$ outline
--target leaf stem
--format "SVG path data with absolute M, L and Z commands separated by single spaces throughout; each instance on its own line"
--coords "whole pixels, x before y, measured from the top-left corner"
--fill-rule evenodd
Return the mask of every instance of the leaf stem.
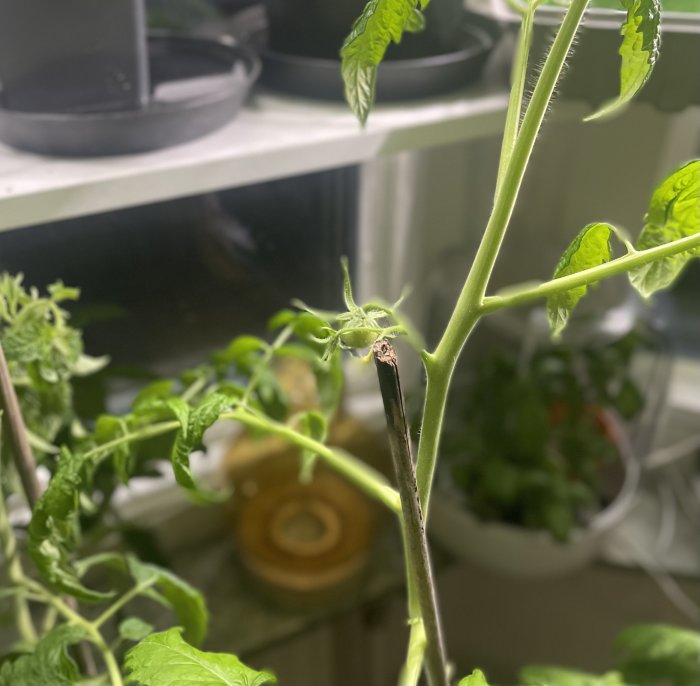
M 100 457 L 104 453 L 108 454 L 115 448 L 121 445 L 158 436 L 180 428 L 180 423 L 175 420 L 172 421 L 162 422 L 141 428 L 137 430 L 123 435 L 117 438 L 95 447 L 85 453 L 85 459 L 95 459 Z
M 56 610 L 67 622 L 80 627 L 85 631 L 85 636 L 97 649 L 101 656 L 110 679 L 111 686 L 124 686 L 119 665 L 114 654 L 104 639 L 98 627 L 92 622 L 84 618 L 59 597 L 54 595 L 40 584 L 26 577 L 21 581 L 24 585 L 38 595 L 42 596 L 47 604 L 53 606 Z
M 344 476 L 366 494 L 382 503 L 395 513 L 401 513 L 401 504 L 399 495 L 384 476 L 368 465 L 340 448 L 331 448 L 313 439 L 298 432 L 292 428 L 262 415 L 250 413 L 245 407 L 221 414 L 220 419 L 230 419 L 280 437 L 296 446 L 311 450 L 336 471 Z
M 589 285 L 602 280 L 643 266 L 661 258 L 671 256 L 700 246 L 700 232 L 662 245 L 629 254 L 606 263 L 540 284 L 530 288 L 525 287 L 509 289 L 507 294 L 490 296 L 483 299 L 481 314 L 487 314 L 508 307 L 520 306 L 580 286 Z
M 276 338 L 267 348 L 260 362 L 253 373 L 245 389 L 242 399 L 242 404 L 247 404 L 252 394 L 260 380 L 261 370 L 267 367 L 274 355 L 276 350 L 282 346 L 290 338 L 294 331 L 292 326 L 288 325 L 282 329 Z
M 416 686 L 419 680 L 422 668 L 426 645 L 426 640 L 425 631 L 422 620 L 413 620 L 411 623 L 407 655 L 404 665 L 403 665 L 399 679 L 399 686 Z
M 0 488 L 0 543 L 3 557 L 7 564 L 7 572 L 9 581 L 18 586 L 22 586 L 25 578 L 18 552 L 16 539 L 8 516 L 4 497 Z M 37 633 L 29 609 L 26 597 L 19 592 L 15 598 L 15 618 L 19 634 L 22 639 L 30 643 L 35 643 L 37 639 Z
M 529 57 L 532 39 L 534 16 L 537 4 L 531 0 L 522 11 L 521 29 L 518 36 L 511 75 L 511 87 L 500 157 L 496 184 L 495 197 L 499 193 L 505 177 L 507 168 L 520 126 Z
M 93 626 L 97 628 L 101 627 L 105 622 L 132 600 L 144 591 L 155 584 L 157 578 L 155 577 L 134 586 L 126 592 L 92 622 Z
M 180 397 L 186 402 L 190 402 L 194 397 L 206 387 L 209 382 L 209 380 L 203 377 L 200 377 L 187 387 Z
M 426 642 L 425 649 L 425 665 L 430 686 L 449 686 L 444 645 L 428 545 L 419 499 L 401 388 L 395 349 L 386 338 L 376 342 L 372 349 L 385 411 L 387 430 L 402 506 L 404 539 L 407 546 L 409 566 L 412 572 L 420 608 Z

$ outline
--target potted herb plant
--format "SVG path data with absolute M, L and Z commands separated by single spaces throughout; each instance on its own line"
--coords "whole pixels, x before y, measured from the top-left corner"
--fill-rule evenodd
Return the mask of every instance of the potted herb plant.
M 171 686 L 176 683 L 207 686 L 258 686 L 276 681 L 273 674 L 247 667 L 234 655 L 208 652 L 197 647 L 206 633 L 207 613 L 201 594 L 168 570 L 117 549 L 88 550 L 81 532 L 86 512 L 105 517 L 110 508 L 101 483 L 128 482 L 155 448 L 170 457 L 176 481 L 198 502 L 211 500 L 212 495 L 200 486 L 190 464 L 190 454 L 201 446 L 204 433 L 215 421 L 233 421 L 302 449 L 302 462 L 308 469 L 321 460 L 395 515 L 404 545 L 407 593 L 408 644 L 406 661 L 399 678 L 401 686 L 415 686 L 424 672 L 430 686 L 447 686 L 451 682 L 425 530 L 448 395 L 458 358 L 478 322 L 492 312 L 545 299 L 552 332 L 559 335 L 589 286 L 614 275 L 628 274 L 633 286 L 646 298 L 673 283 L 687 262 L 700 254 L 700 159 L 671 170 L 652 195 L 635 244 L 614 225 L 599 220 L 584 227 L 563 252 L 550 280 L 487 295 L 490 279 L 538 135 L 589 1 L 571 0 L 529 98 L 525 99 L 533 21 L 539 2 L 533 0 L 524 6 L 492 213 L 455 308 L 436 347 L 426 351 L 395 305 L 380 302 L 356 303 L 346 269 L 343 312 L 321 312 L 302 305 L 275 318 L 273 341 L 241 336 L 214 361 L 173 380 L 163 380 L 145 389 L 124 416 L 104 415 L 80 428 L 64 414 L 53 444 L 34 439 L 34 451 L 46 453 L 53 474 L 44 490 L 38 482 L 24 417 L 31 408 L 17 401 L 18 389 L 28 386 L 45 394 L 59 381 L 71 383 L 81 356 L 80 342 L 57 303 L 75 293 L 58 287 L 46 298 L 21 290 L 13 280 L 0 302 L 4 350 L 9 332 L 15 334 L 8 365 L 0 354 L 0 386 L 8 449 L 1 466 L 0 539 L 7 582 L 1 598 L 12 603 L 19 642 L 7 648 L 0 670 L 1 686 L 106 683 L 112 685 Z M 348 349 L 375 360 L 395 474 L 394 483 L 350 453 L 324 444 L 329 421 L 324 412 L 310 410 L 284 421 L 283 400 L 271 379 L 270 361 L 276 356 L 293 353 L 313 361 L 325 388 L 335 392 L 339 355 Z M 370 0 L 342 48 L 346 96 L 363 124 L 372 106 L 377 69 L 390 42 L 397 42 L 426 3 L 409 0 Z M 645 83 L 657 58 L 660 14 L 656 0 L 637 0 L 626 4 L 620 94 L 598 114 L 609 116 L 624 107 Z M 399 375 L 399 361 L 391 340 L 402 335 L 417 348 L 425 370 L 426 391 L 415 465 L 412 458 Z M 23 497 L 31 511 L 23 556 L 5 496 Z M 152 627 L 138 617 L 139 598 L 171 607 L 174 627 Z M 119 579 L 110 587 L 100 586 L 90 575 L 101 568 L 114 571 Z M 477 671 L 461 680 L 460 686 L 484 686 L 484 676 Z M 624 255 L 615 258 L 612 244 L 621 246 Z
M 434 507 L 431 522 L 433 535 L 451 551 L 511 575 L 540 575 L 567 572 L 585 563 L 598 552 L 606 534 L 624 516 L 631 505 L 639 475 L 638 459 L 633 455 L 621 420 L 633 420 L 645 405 L 642 394 L 631 374 L 632 356 L 644 341 L 640 331 L 633 331 L 618 340 L 584 346 L 540 345 L 526 361 L 507 354 L 489 356 L 478 365 L 472 383 L 460 393 L 460 406 L 448 419 L 444 434 L 443 457 L 449 470 L 448 487 Z

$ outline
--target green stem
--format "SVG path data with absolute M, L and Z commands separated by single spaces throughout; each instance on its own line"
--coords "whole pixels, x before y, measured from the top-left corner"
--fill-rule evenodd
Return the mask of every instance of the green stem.
M 401 504 L 399 495 L 384 476 L 365 463 L 340 448 L 331 448 L 313 439 L 298 432 L 292 428 L 261 415 L 254 414 L 243 408 L 223 413 L 220 418 L 238 421 L 247 426 L 257 428 L 265 432 L 279 437 L 296 446 L 311 450 L 327 463 L 333 469 L 344 476 L 366 494 L 382 503 L 394 513 L 401 513 Z
M 549 281 L 532 288 L 525 287 L 509 289 L 507 294 L 490 296 L 483 299 L 481 314 L 487 314 L 508 307 L 513 307 L 530 303 L 537 300 L 578 287 L 592 284 L 602 280 L 646 265 L 661 258 L 675 255 L 700 246 L 700 233 L 648 249 L 628 254 L 604 264 Z
M 42 596 L 47 604 L 53 606 L 56 610 L 66 621 L 83 629 L 86 637 L 97 649 L 101 656 L 110 679 L 111 686 L 124 686 L 119 665 L 112 651 L 105 641 L 96 625 L 80 615 L 59 597 L 52 594 L 39 584 L 25 577 L 23 580 L 23 584 L 38 595 Z
M 532 39 L 534 14 L 537 6 L 534 2 L 530 2 L 524 11 L 512 67 L 510 93 L 497 177 L 495 196 L 498 196 L 506 175 L 507 165 L 510 159 L 520 126 L 529 57 Z
M 154 578 L 136 585 L 126 592 L 92 622 L 93 626 L 97 628 L 101 627 L 103 624 L 128 603 L 147 589 L 155 584 L 157 578 Z
M 209 380 L 203 377 L 200 377 L 193 382 L 181 395 L 181 399 L 188 403 L 200 392 L 204 389 L 209 382 Z
M 534 145 L 570 49 L 589 0 L 572 0 L 548 54 L 527 109 L 506 167 L 505 176 L 472 266 L 447 327 L 434 353 L 424 357 L 427 375 L 427 387 L 423 422 L 417 460 L 417 481 L 424 513 L 428 515 L 428 506 L 437 458 L 438 443 L 450 381 L 460 353 L 466 341 L 481 315 L 482 301 L 508 226 Z
M 87 459 L 92 459 L 99 458 L 103 453 L 108 454 L 115 448 L 121 445 L 158 436 L 180 428 L 180 423 L 174 420 L 173 421 L 163 422 L 145 427 L 124 435 L 100 445 L 86 452 L 84 456 Z
M 22 586 L 25 577 L 18 554 L 17 544 L 7 512 L 6 505 L 2 494 L 0 491 L 0 543 L 2 547 L 2 554 L 7 566 L 7 572 L 9 580 L 13 585 Z M 30 612 L 27 598 L 19 592 L 15 598 L 15 620 L 19 634 L 23 641 L 34 644 L 37 640 L 37 635 Z
M 282 346 L 293 334 L 293 328 L 290 326 L 285 326 L 273 342 L 268 347 L 260 363 L 256 368 L 247 385 L 242 398 L 242 403 L 246 405 L 260 380 L 263 369 L 267 368 L 273 357 L 276 350 Z
M 424 360 L 427 376 L 423 415 L 416 464 L 416 475 L 418 491 L 423 510 L 424 520 L 429 520 L 429 500 L 437 458 L 439 443 L 439 439 L 441 435 L 450 382 L 456 360 L 449 369 L 438 366 L 436 357 L 425 354 Z M 472 328 L 479 318 L 474 314 Z
M 417 686 L 421 674 L 426 645 L 426 639 L 424 627 L 422 620 L 415 620 L 411 622 L 407 656 L 399 678 L 399 686 Z

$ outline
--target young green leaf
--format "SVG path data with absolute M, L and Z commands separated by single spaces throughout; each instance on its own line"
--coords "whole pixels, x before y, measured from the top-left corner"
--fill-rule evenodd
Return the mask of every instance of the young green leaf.
M 214 354 L 215 363 L 220 366 L 227 366 L 233 364 L 240 366 L 244 366 L 252 353 L 264 352 L 268 348 L 268 344 L 263 340 L 257 337 L 246 335 L 241 335 L 234 339 L 225 349 Z
M 520 682 L 525 686 L 627 686 L 621 674 L 617 672 L 610 672 L 600 675 L 591 674 L 559 667 L 541 666 L 527 666 L 520 671 Z
M 202 652 L 191 646 L 183 640 L 178 629 L 171 630 L 151 635 L 129 650 L 125 658 L 125 666 L 130 679 L 143 686 L 172 686 L 177 683 L 192 686 L 259 686 L 276 682 L 274 675 L 268 672 L 258 672 L 246 666 L 236 656 L 227 654 Z
M 182 398 L 171 398 L 166 401 L 167 406 L 180 423 L 181 427 L 176 436 L 171 457 L 175 477 L 178 484 L 190 491 L 192 495 L 206 501 L 217 500 L 216 496 L 205 493 L 199 489 L 195 482 L 190 469 L 190 454 L 202 447 L 202 440 L 205 432 L 218 418 L 221 413 L 233 404 L 232 398 L 227 395 L 216 393 L 212 393 L 204 398 L 196 408 L 192 409 Z
M 463 678 L 459 681 L 458 686 L 488 686 L 488 683 L 482 671 L 476 668 L 471 674 Z
M 428 3 L 424 0 L 369 0 L 362 13 L 353 26 L 341 49 L 342 69 L 346 98 L 351 108 L 360 121 L 364 126 L 374 100 L 377 70 L 391 41 L 399 43 L 407 26 L 412 30 L 415 24 L 414 13 L 417 8 L 422 8 Z
M 137 617 L 129 617 L 120 622 L 118 629 L 119 635 L 123 640 L 133 641 L 137 642 L 140 641 L 153 632 L 153 626 Z
M 64 624 L 53 629 L 44 635 L 36 645 L 33 652 L 19 657 L 13 661 L 5 661 L 0 668 L 0 686 L 72 686 L 76 684 L 80 675 L 77 666 L 67 652 L 68 647 L 85 639 L 85 632 L 80 626 Z
M 186 639 L 197 646 L 203 641 L 206 634 L 208 622 L 208 611 L 202 594 L 186 582 L 171 572 L 156 565 L 142 562 L 132 556 L 127 556 L 127 563 L 129 571 L 134 580 L 138 584 L 157 589 L 158 594 L 148 594 L 151 598 L 173 610 L 179 623 L 183 626 Z
M 639 686 L 648 686 L 659 683 L 668 683 L 677 686 L 697 686 L 700 682 L 700 633 L 686 629 L 662 624 L 649 624 L 629 627 L 622 632 L 616 640 L 616 647 L 622 656 L 617 665 L 626 680 Z
M 700 160 L 694 160 L 674 171 L 653 193 L 643 228 L 637 243 L 637 248 L 642 250 L 665 244 L 673 240 L 693 235 L 700 232 Z M 700 248 L 660 259 L 630 272 L 629 277 L 632 284 L 643 297 L 647 298 L 657 291 L 668 287 L 673 283 L 689 260 L 700 255 Z
M 587 121 L 610 115 L 627 105 L 647 81 L 658 57 L 661 39 L 660 24 L 661 13 L 659 0 L 620 0 L 627 13 L 627 17 L 621 28 L 622 42 L 619 51 L 621 57 L 620 76 L 620 93 L 616 98 L 586 118 Z
M 29 537 L 28 550 L 39 571 L 50 585 L 56 590 L 70 595 L 87 602 L 96 602 L 110 598 L 112 594 L 105 594 L 90 590 L 80 583 L 77 575 L 70 562 L 70 551 L 75 539 L 78 526 L 79 496 L 83 483 L 82 475 L 83 461 L 79 455 L 74 455 L 64 448 L 61 452 L 58 468 L 45 491 L 35 505 L 28 531 Z
M 606 223 L 592 223 L 583 228 L 561 257 L 553 275 L 554 279 L 579 272 L 604 263 L 611 259 L 610 237 L 613 230 L 612 226 Z M 588 286 L 581 286 L 550 296 L 547 301 L 547 311 L 550 327 L 554 336 L 559 336 L 565 327 L 574 308 L 588 290 Z

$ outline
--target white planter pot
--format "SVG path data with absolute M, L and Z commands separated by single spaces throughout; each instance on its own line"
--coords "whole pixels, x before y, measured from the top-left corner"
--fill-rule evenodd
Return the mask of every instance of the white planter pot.
M 567 544 L 558 542 L 546 531 L 534 530 L 498 522 L 482 522 L 466 509 L 463 497 L 453 490 L 438 491 L 432 499 L 428 527 L 431 538 L 456 557 L 474 562 L 497 573 L 513 577 L 526 577 L 535 578 L 561 576 L 581 568 L 593 561 L 600 551 L 606 538 L 625 516 L 633 503 L 639 481 L 640 467 L 618 422 L 614 422 L 616 439 L 625 473 L 619 492 L 611 503 L 592 518 L 587 528 L 578 528 L 573 531 Z

